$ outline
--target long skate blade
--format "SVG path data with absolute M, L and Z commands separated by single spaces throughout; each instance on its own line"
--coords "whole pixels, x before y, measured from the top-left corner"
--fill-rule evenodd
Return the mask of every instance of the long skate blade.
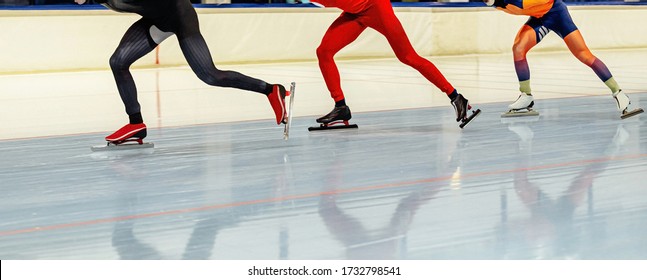
M 293 107 L 295 91 L 295 86 L 296 86 L 295 82 L 291 82 L 291 84 L 289 94 L 290 98 L 289 105 L 287 109 L 287 121 L 285 124 L 284 131 L 284 135 L 283 139 L 287 141 L 289 138 L 289 133 L 290 127 L 292 120 Z
M 460 124 L 459 126 L 461 129 L 465 127 L 468 124 L 482 112 L 480 111 L 482 110 L 478 109 L 477 110 Z
M 321 131 L 325 130 L 342 129 L 357 129 L 359 125 L 355 124 L 351 124 L 349 125 L 340 125 L 328 126 L 308 127 L 308 131 Z
M 519 112 L 509 111 L 505 113 L 501 114 L 501 117 L 513 117 L 532 116 L 539 116 L 539 112 L 534 110 L 529 110 L 531 111 Z
M 154 148 L 154 143 L 149 142 L 141 144 L 136 143 L 132 143 L 115 145 L 109 144 L 111 145 L 98 146 L 94 146 L 90 149 L 94 152 L 115 151 L 129 150 L 138 149 L 143 149 Z
M 642 113 L 645 111 L 642 108 L 638 108 L 626 113 L 621 116 L 621 119 L 625 119 Z

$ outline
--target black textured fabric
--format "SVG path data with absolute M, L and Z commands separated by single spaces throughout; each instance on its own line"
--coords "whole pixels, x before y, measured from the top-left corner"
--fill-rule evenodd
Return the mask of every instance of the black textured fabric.
M 272 87 L 265 82 L 233 71 L 223 71 L 216 68 L 211 55 L 204 39 L 200 32 L 197 14 L 189 0 L 107 0 L 106 4 L 109 8 L 122 12 L 130 12 L 140 14 L 143 18 L 132 25 L 125 34 L 110 60 L 110 65 L 114 75 L 120 95 L 128 115 L 132 115 L 141 111 L 137 98 L 137 90 L 129 68 L 138 59 L 155 49 L 157 45 L 150 36 L 150 27 L 154 26 L 162 31 L 174 33 L 177 37 L 183 53 L 190 67 L 201 80 L 210 85 L 224 87 L 230 87 L 267 94 L 267 89 Z
M 191 2 L 188 0 L 104 0 L 101 4 L 115 11 L 129 13 L 135 13 L 147 18 L 160 18 L 168 14 L 172 10 L 171 8 L 175 3 L 184 2 Z
M 134 113 L 136 114 L 129 115 L 129 120 L 130 124 L 139 124 L 143 123 L 143 117 L 141 113 Z
M 124 104 L 127 114 L 130 115 L 141 112 L 140 105 L 137 100 L 137 91 L 136 86 L 129 68 L 134 62 L 148 53 L 155 49 L 156 45 L 151 39 L 149 34 L 149 30 L 152 25 L 150 21 L 142 18 L 131 26 L 125 34 L 116 50 L 110 58 L 110 64 L 117 86 L 119 93 Z
M 494 4 L 493 5 L 493 6 L 502 8 L 506 8 L 504 7 L 508 5 L 507 4 L 504 0 L 495 0 Z
M 231 71 L 226 71 L 218 70 L 215 66 L 204 39 L 201 34 L 196 34 L 187 38 L 179 39 L 180 46 L 189 65 L 194 72 L 201 80 L 210 85 L 224 87 L 231 87 L 260 93 L 264 93 L 267 83 L 257 79 L 249 77 L 237 72 Z

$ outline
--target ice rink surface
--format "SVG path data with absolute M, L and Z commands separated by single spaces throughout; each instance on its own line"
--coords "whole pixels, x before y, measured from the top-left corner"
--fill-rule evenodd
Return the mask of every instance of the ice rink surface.
M 289 142 L 282 139 L 282 127 L 273 124 L 271 111 L 263 95 L 203 85 L 186 67 L 134 70 L 150 141 L 155 143 L 154 149 L 92 154 L 90 146 L 103 144 L 103 137 L 127 122 L 110 71 L 3 75 L 0 81 L 0 259 L 505 259 L 647 259 L 647 114 L 621 120 L 608 90 L 592 71 L 567 53 L 535 53 L 529 56 L 533 90 L 539 117 L 501 119 L 500 115 L 517 96 L 517 83 L 511 55 L 430 57 L 456 88 L 484 113 L 461 131 L 446 97 L 412 69 L 393 59 L 340 61 L 342 81 L 357 130 L 307 132 L 316 116 L 325 114 L 333 107 L 315 62 L 221 66 L 272 82 L 297 82 L 296 113 Z M 605 62 L 636 107 L 647 108 L 647 50 L 594 51 Z

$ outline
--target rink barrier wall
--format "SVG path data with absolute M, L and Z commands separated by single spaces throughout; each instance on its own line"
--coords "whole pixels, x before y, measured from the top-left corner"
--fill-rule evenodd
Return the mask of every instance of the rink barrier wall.
M 107 69 L 109 58 L 127 28 L 138 19 L 138 15 L 113 12 L 99 6 L 66 6 L 53 9 L 31 8 L 0 9 L 0 74 L 99 69 Z M 317 60 L 315 51 L 325 31 L 341 12 L 335 8 L 315 8 L 308 5 L 288 5 L 267 7 L 255 5 L 240 7 L 205 5 L 196 5 L 201 23 L 200 27 L 217 64 L 311 61 Z M 442 6 L 429 4 L 423 5 L 396 5 L 395 10 L 416 50 L 424 56 L 510 53 L 515 35 L 528 17 L 510 15 L 479 4 Z M 590 49 L 647 48 L 647 5 L 569 5 L 572 17 L 584 36 Z M 368 29 L 356 41 L 341 51 L 335 58 L 341 59 L 394 57 L 386 39 L 372 29 Z M 170 37 L 155 51 L 136 62 L 135 67 L 173 66 L 186 64 L 175 37 Z M 567 49 L 560 38 L 554 34 L 545 38 L 535 51 L 563 51 Z

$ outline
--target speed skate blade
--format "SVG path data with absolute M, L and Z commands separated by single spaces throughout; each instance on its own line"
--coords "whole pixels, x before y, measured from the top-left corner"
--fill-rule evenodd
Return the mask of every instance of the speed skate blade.
M 468 119 L 463 120 L 461 124 L 459 126 L 461 129 L 465 127 L 468 124 L 481 113 L 481 111 L 480 109 L 476 109 L 478 110 L 472 112 L 474 113 L 467 118 Z
M 622 114 L 621 119 L 625 119 L 642 113 L 645 111 L 641 108 L 638 108 L 626 113 Z
M 357 129 L 359 125 L 355 124 L 351 124 L 349 125 L 339 125 L 327 126 L 321 125 L 317 127 L 310 127 L 309 126 L 308 131 L 320 131 L 324 130 L 343 129 Z
M 291 82 L 290 90 L 289 92 L 289 96 L 290 100 L 289 101 L 289 105 L 287 109 L 287 120 L 285 124 L 283 137 L 286 142 L 289 138 L 289 133 L 290 127 L 292 120 L 293 107 L 295 91 L 295 86 L 296 86 L 295 82 Z
M 501 114 L 501 117 L 513 117 L 532 116 L 539 116 L 539 112 L 534 110 L 530 110 L 530 111 L 519 112 L 509 111 L 505 113 Z
M 154 148 L 154 144 L 149 142 L 141 144 L 136 143 L 132 143 L 116 145 L 111 144 L 102 146 L 94 146 L 90 148 L 94 152 L 115 151 L 131 150 L 138 149 L 149 149 Z

